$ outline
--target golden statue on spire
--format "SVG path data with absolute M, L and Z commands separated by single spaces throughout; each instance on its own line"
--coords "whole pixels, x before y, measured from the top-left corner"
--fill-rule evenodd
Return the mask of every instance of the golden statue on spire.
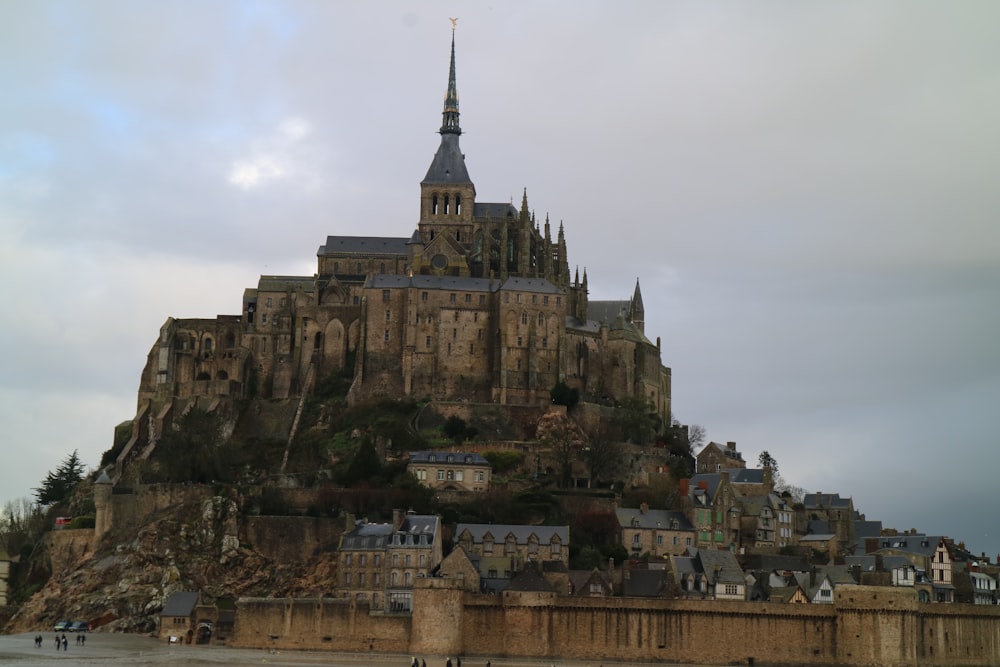
M 452 28 L 454 32 L 455 28 L 456 30 L 458 18 L 449 18 L 452 24 Z

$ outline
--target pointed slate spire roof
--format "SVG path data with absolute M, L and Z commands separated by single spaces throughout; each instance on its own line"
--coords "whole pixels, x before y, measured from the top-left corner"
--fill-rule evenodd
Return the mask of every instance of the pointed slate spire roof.
M 444 105 L 442 125 L 439 131 L 442 137 L 441 142 L 422 184 L 471 184 L 459 143 L 461 131 L 459 124 L 458 98 L 455 71 L 454 21 L 453 26 L 449 79 Z
M 459 124 L 459 108 L 456 79 L 455 54 L 455 25 L 453 21 L 450 66 L 448 84 L 444 105 L 442 124 L 439 132 L 442 134 L 452 134 L 461 135 L 461 130 Z

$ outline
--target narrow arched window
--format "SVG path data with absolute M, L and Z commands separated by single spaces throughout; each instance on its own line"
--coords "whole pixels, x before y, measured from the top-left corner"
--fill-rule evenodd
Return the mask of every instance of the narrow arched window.
M 460 216 L 461 212 L 461 199 L 460 195 L 455 194 L 455 214 Z
M 432 204 L 431 211 L 432 215 L 437 215 L 438 211 L 438 195 L 432 195 Z
M 449 210 L 449 206 L 450 204 L 449 199 L 449 195 L 444 195 L 443 212 L 444 215 L 448 215 L 450 211 Z

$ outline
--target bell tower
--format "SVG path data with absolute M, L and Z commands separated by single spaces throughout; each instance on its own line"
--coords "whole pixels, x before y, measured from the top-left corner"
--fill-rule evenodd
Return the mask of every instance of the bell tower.
M 421 190 L 420 217 L 418 227 L 423 244 L 429 244 L 437 235 L 446 234 L 465 248 L 471 246 L 473 233 L 473 214 L 476 194 L 475 187 L 469 176 L 459 144 L 461 132 L 459 121 L 459 105 L 456 81 L 455 50 L 455 26 L 457 19 L 452 19 L 452 33 L 450 65 L 448 83 L 444 104 L 442 124 L 439 130 L 441 142 L 424 179 L 420 184 Z

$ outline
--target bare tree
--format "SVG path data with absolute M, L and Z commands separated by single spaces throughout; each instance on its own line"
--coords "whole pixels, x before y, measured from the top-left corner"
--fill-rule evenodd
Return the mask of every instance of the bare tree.
M 589 446 L 584 449 L 583 458 L 587 465 L 590 475 L 591 485 L 601 480 L 613 479 L 621 466 L 621 445 L 605 434 L 591 439 Z
M 704 446 L 706 438 L 706 430 L 702 425 L 696 424 L 692 424 L 688 426 L 688 443 L 692 454 L 696 452 Z
M 46 531 L 46 519 L 42 507 L 28 498 L 22 498 L 18 500 L 7 501 L 0 513 L 0 545 L 12 556 L 20 553 L 25 546 L 35 544 Z

